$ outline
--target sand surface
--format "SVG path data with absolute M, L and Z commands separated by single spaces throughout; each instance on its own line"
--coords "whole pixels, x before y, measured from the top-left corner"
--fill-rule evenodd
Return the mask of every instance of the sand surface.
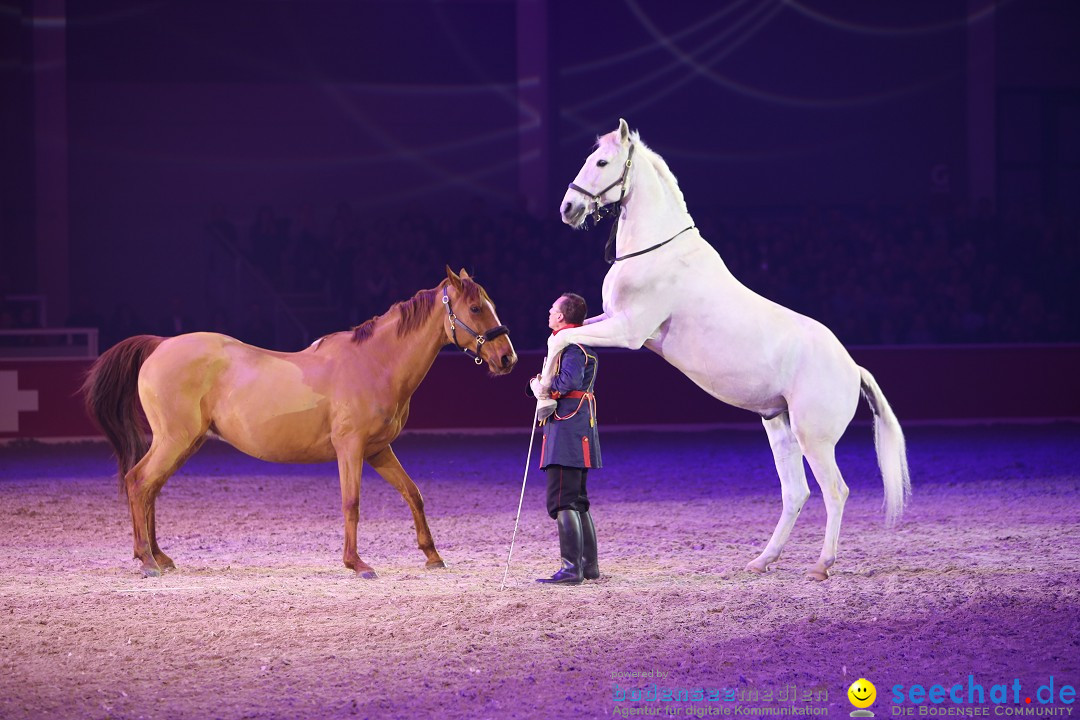
M 969 685 L 1020 684 L 1019 708 L 1044 709 L 1035 693 L 1044 684 L 1080 686 L 1080 425 L 1061 425 L 907 429 L 915 496 L 899 529 L 885 530 L 870 430 L 852 427 L 837 450 L 850 491 L 833 578 L 821 584 L 803 578 L 820 551 L 826 514 L 816 485 L 778 568 L 764 577 L 742 572 L 770 535 L 780 510 L 779 488 L 764 432 L 758 431 L 630 432 L 603 434 L 605 468 L 590 475 L 603 578 L 576 588 L 537 587 L 532 578 L 550 574 L 558 564 L 555 525 L 545 514 L 541 473 L 531 471 L 507 590 L 499 588 L 518 501 L 527 436 L 413 435 L 400 438 L 394 449 L 425 495 L 431 529 L 449 568 L 426 572 L 406 504 L 372 470 L 364 469 L 359 552 L 382 576 L 373 582 L 356 578 L 341 565 L 342 523 L 335 465 L 293 466 L 264 464 L 211 442 L 168 483 L 158 504 L 158 540 L 179 568 L 161 579 L 143 579 L 132 559 L 130 521 L 105 444 L 0 447 L 0 718 L 162 718 L 486 718 L 609 717 L 634 712 L 684 717 L 763 710 L 848 717 L 847 687 L 861 676 L 877 685 L 876 717 L 890 717 L 894 685 Z M 703 701 L 663 702 L 660 696 L 698 688 Z

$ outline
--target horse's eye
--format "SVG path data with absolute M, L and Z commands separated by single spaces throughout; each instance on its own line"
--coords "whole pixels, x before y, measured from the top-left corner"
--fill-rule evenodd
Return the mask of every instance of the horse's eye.
M 604 167 L 608 165 L 608 161 L 603 159 L 597 161 L 597 166 L 600 167 Z
M 480 312 L 480 310 L 479 306 L 474 305 L 470 307 L 470 311 L 475 314 Z

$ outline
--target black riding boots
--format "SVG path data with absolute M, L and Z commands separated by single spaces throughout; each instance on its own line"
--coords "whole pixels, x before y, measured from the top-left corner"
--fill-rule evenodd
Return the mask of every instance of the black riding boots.
M 549 578 L 536 579 L 541 583 L 572 585 L 582 584 L 583 578 L 582 562 L 583 544 L 582 525 L 579 513 L 575 510 L 566 509 L 559 511 L 556 518 L 558 529 L 561 559 L 561 568 Z
M 568 509 L 559 511 L 556 519 L 559 533 L 561 564 L 560 569 L 550 578 L 536 579 L 539 583 L 574 585 L 582 584 L 583 579 L 595 579 L 599 577 L 595 528 L 591 517 L 588 512 L 581 513 Z
M 582 556 L 583 574 L 584 579 L 591 580 L 599 579 L 600 575 L 598 564 L 598 557 L 596 533 L 595 526 L 590 513 L 587 511 L 579 513 L 580 517 L 583 536 Z

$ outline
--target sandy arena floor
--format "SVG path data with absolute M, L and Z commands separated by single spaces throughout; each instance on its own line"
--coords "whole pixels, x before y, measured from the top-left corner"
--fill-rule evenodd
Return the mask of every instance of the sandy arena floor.
M 952 684 L 1009 685 L 1009 703 L 988 710 L 1071 709 L 1076 706 L 1039 703 L 1035 692 L 1053 676 L 1054 692 L 1080 685 L 1080 425 L 1061 425 L 907 429 L 915 497 L 899 530 L 885 530 L 870 429 L 852 427 L 838 449 L 839 463 L 851 488 L 834 577 L 821 585 L 803 579 L 823 541 L 824 511 L 816 486 L 776 572 L 758 577 L 741 571 L 768 539 L 780 511 L 779 489 L 764 431 L 610 432 L 603 436 L 606 468 L 590 475 L 603 578 L 576 588 L 541 587 L 531 581 L 557 567 L 556 527 L 543 511 L 543 478 L 532 471 L 507 590 L 498 590 L 517 505 L 527 436 L 410 435 L 394 448 L 424 493 L 434 538 L 450 568 L 425 572 L 407 508 L 398 494 L 368 469 L 362 493 L 359 551 L 382 578 L 360 581 L 341 566 L 342 523 L 335 466 L 271 466 L 210 443 L 167 485 L 158 506 L 159 540 L 180 568 L 161 579 L 142 579 L 132 558 L 130 522 L 105 444 L 0 447 L 0 718 L 502 718 L 611 717 L 636 712 L 686 717 L 753 710 L 848 717 L 847 686 L 861 676 L 877 685 L 876 717 L 894 716 L 892 686 Z M 704 688 L 704 701 L 663 702 L 661 694 Z M 1020 681 L 1019 705 L 1012 704 L 1012 681 Z

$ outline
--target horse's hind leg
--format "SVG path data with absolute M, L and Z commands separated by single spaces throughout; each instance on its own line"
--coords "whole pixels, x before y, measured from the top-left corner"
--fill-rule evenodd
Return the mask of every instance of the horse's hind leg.
M 167 572 L 176 568 L 175 563 L 162 551 L 158 545 L 156 535 L 156 493 L 150 502 L 148 532 L 152 554 L 162 572 Z
M 746 566 L 746 570 L 757 573 L 765 573 L 779 557 L 805 502 L 810 495 L 803 465 L 803 454 L 797 439 L 791 429 L 787 412 L 770 419 L 763 419 L 781 484 L 783 508 L 780 518 L 772 535 L 763 552 Z
M 176 569 L 175 563 L 158 546 L 156 535 L 156 509 L 157 491 L 150 500 L 148 532 L 152 554 L 160 569 L 164 572 Z M 205 443 L 205 435 L 198 440 L 177 460 L 173 469 L 166 477 L 170 476 Z
M 159 576 L 165 571 L 175 567 L 171 560 L 157 547 L 155 509 L 157 495 L 167 480 L 191 453 L 197 442 L 185 442 L 176 440 L 174 435 L 164 432 L 157 432 L 147 453 L 125 476 L 125 486 L 133 521 L 134 555 L 141 563 L 141 571 L 146 576 Z
M 427 522 L 422 495 L 414 482 L 404 470 L 389 445 L 382 451 L 368 459 L 369 464 L 392 486 L 400 493 L 408 505 L 413 515 L 419 549 L 427 556 L 426 568 L 445 568 L 445 563 L 437 551 Z
M 844 508 L 849 491 L 835 460 L 835 446 L 833 442 L 818 441 L 811 443 L 806 443 L 803 448 L 811 468 L 822 492 L 827 512 L 827 523 L 824 544 L 818 561 L 808 572 L 808 578 L 821 581 L 828 579 L 830 567 L 836 562 L 839 532 Z

